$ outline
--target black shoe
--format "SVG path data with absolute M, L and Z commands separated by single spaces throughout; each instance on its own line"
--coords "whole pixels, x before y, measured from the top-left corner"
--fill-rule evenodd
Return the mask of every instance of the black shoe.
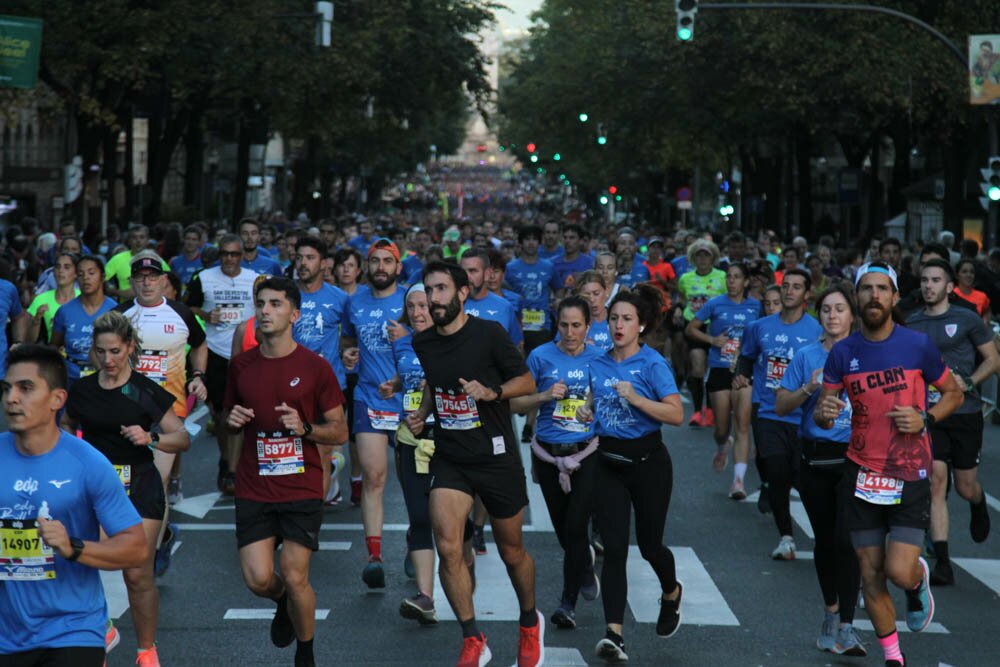
M 487 551 L 483 526 L 474 526 L 473 531 L 472 539 L 474 551 L 478 555 L 485 555 Z
M 973 541 L 977 543 L 982 543 L 988 538 L 990 530 L 990 519 L 987 504 L 984 496 L 983 500 L 978 505 L 970 504 L 971 513 L 970 524 L 970 531 Z
M 677 631 L 681 623 L 681 611 L 680 611 L 683 589 L 682 583 L 678 581 L 677 585 L 678 597 L 674 600 L 667 600 L 661 596 L 660 606 L 661 605 L 656 626 L 656 634 L 661 637 L 666 638 L 672 637 Z
M 533 427 L 526 423 L 522 431 L 521 438 L 523 443 L 530 443 L 532 439 L 533 435 Z
M 385 588 L 385 575 L 382 561 L 379 559 L 370 558 L 362 573 L 363 582 L 371 589 L 380 589 Z
M 885 667 L 905 667 L 905 654 L 901 654 L 903 658 L 903 662 L 896 660 L 885 660 Z
M 763 484 L 760 486 L 757 503 L 757 509 L 762 514 L 770 514 L 771 510 L 767 488 L 767 484 Z
M 272 643 L 277 647 L 284 648 L 290 645 L 295 639 L 294 628 L 287 609 L 287 594 L 277 601 L 277 608 L 270 627 L 270 634 Z
M 623 638 L 619 635 L 608 629 L 605 637 L 598 642 L 595 648 L 596 655 L 609 663 L 616 664 L 628 662 L 628 657 L 626 653 Z
M 565 629 L 574 629 L 576 626 L 575 611 L 572 605 L 564 601 L 560 605 L 550 618 L 551 622 L 557 627 Z
M 949 561 L 944 561 L 938 558 L 929 578 L 932 586 L 951 586 L 955 584 L 955 579 L 953 569 Z

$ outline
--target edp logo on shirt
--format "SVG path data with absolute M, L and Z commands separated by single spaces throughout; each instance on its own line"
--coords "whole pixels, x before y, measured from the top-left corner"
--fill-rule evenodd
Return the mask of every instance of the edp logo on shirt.
M 30 496 L 38 489 L 38 481 L 30 477 L 25 480 L 17 480 L 14 485 L 14 492 L 23 492 Z

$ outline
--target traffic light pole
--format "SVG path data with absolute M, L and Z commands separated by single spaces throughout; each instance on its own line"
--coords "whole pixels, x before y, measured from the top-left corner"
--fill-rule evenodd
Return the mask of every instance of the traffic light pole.
M 820 10 L 829 11 L 856 11 L 878 13 L 899 18 L 919 27 L 932 35 L 945 45 L 958 60 L 964 70 L 968 69 L 967 55 L 962 52 L 949 38 L 932 26 L 916 17 L 901 11 L 885 7 L 864 4 L 824 3 L 780 2 L 766 3 L 724 3 L 704 2 L 698 4 L 698 11 L 707 10 Z

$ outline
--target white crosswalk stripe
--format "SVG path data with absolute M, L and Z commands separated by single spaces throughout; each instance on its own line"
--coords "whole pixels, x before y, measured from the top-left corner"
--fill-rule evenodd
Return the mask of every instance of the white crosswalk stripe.
M 739 622 L 726 602 L 720 591 L 692 548 L 671 546 L 676 562 L 677 577 L 684 585 L 681 610 L 683 623 L 695 625 L 738 626 Z M 638 546 L 630 546 L 627 566 L 629 607 L 638 623 L 655 623 L 659 614 L 661 591 L 658 579 L 650 566 L 641 556 Z

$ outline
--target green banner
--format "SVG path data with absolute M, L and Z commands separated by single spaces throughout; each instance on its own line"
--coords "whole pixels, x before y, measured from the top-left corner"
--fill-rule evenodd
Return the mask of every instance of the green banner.
M 33 88 L 37 83 L 41 44 L 43 22 L 39 19 L 0 15 L 0 87 Z

